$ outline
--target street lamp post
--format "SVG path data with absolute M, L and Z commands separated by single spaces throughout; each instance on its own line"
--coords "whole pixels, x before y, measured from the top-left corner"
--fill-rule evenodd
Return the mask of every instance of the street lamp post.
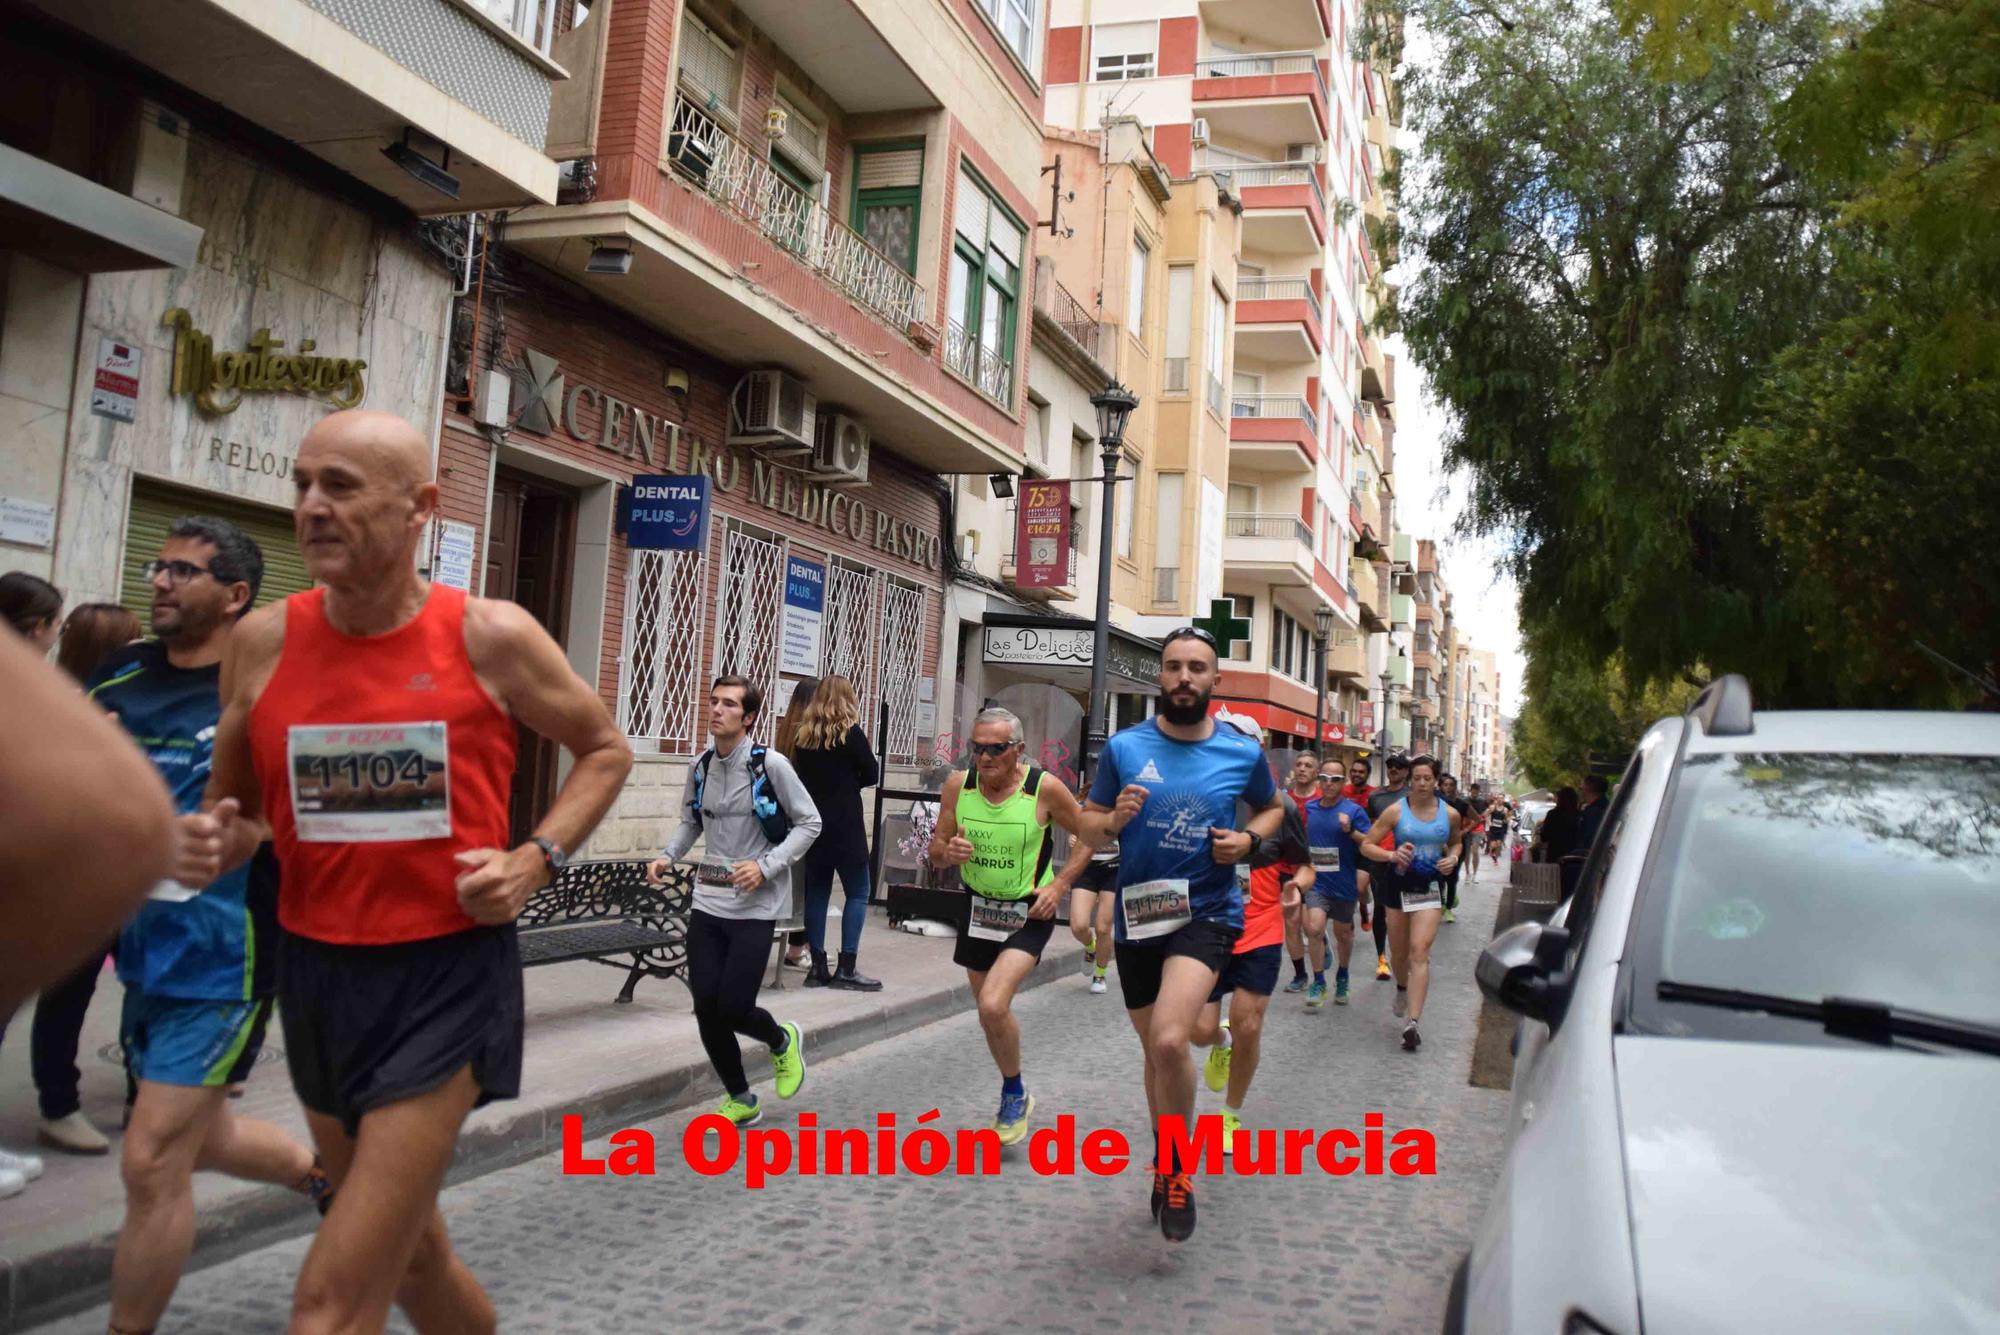
M 1317 648 L 1317 691 L 1314 744 L 1313 749 L 1316 755 L 1321 755 L 1324 746 L 1327 687 L 1327 650 L 1335 614 L 1330 606 L 1320 605 L 1314 612 Z
M 1382 770 L 1381 786 L 1387 787 L 1387 766 L 1390 738 L 1389 711 L 1391 672 L 1385 669 L 1380 675 L 1382 691 L 1381 716 L 1379 738 L 1379 748 Z
M 1131 392 L 1114 379 L 1089 399 L 1098 414 L 1099 441 L 1103 471 L 1097 593 L 1084 764 L 1085 779 L 1094 778 L 1095 765 L 1107 739 L 1107 672 L 1109 649 L 1112 550 L 1115 540 L 1116 485 L 1126 424 L 1138 401 Z

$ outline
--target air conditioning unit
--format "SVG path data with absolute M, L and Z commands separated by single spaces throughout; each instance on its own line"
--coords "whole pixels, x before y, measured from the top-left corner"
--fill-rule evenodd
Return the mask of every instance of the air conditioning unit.
M 728 444 L 747 445 L 771 455 L 805 454 L 814 450 L 817 400 L 803 382 L 781 370 L 768 369 L 749 372 L 740 380 L 732 397 Z
M 1191 139 L 1194 146 L 1206 146 L 1210 141 L 1210 125 L 1206 118 L 1196 117 L 1192 123 Z
M 833 485 L 861 485 L 867 481 L 870 446 L 869 432 L 863 423 L 846 415 L 829 413 L 820 417 L 811 464 L 812 473 Z

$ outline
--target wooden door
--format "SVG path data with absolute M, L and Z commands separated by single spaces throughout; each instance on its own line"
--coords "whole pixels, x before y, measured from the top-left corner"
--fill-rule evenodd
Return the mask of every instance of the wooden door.
M 560 645 L 566 645 L 568 597 L 575 530 L 576 502 L 573 493 L 542 480 L 503 471 L 495 477 L 488 543 L 486 596 L 518 602 Z M 511 839 L 515 845 L 527 838 L 553 802 L 558 782 L 559 747 L 522 727 L 519 734 L 519 751 L 510 800 Z

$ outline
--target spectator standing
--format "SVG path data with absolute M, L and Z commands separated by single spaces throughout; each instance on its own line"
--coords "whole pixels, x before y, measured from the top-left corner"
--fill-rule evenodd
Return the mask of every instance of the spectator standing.
M 12 571 L 0 576 L 0 617 L 37 653 L 45 657 L 57 644 L 63 596 L 59 590 L 47 581 L 25 572 Z
M 1556 863 L 1578 847 L 1580 816 L 1577 790 L 1567 785 L 1557 791 L 1555 806 L 1545 815 L 1538 828 L 1535 841 L 1539 862 Z
M 807 676 L 797 682 L 788 701 L 785 713 L 778 723 L 775 736 L 775 749 L 789 760 L 794 760 L 797 728 L 805 709 L 811 702 L 820 684 L 820 678 Z M 789 932 L 783 960 L 783 967 L 802 970 L 807 968 L 808 935 L 804 929 Z
M 848 990 L 877 991 L 883 984 L 856 971 L 858 952 L 871 890 L 871 862 L 861 800 L 862 790 L 878 783 L 881 769 L 859 725 L 859 701 L 853 685 L 841 676 L 829 676 L 821 682 L 792 736 L 791 760 L 825 825 L 803 860 L 807 943 L 811 961 L 805 987 L 829 986 Z M 838 965 L 829 975 L 825 939 L 826 919 L 835 875 L 840 879 L 844 899 Z
M 1603 776 L 1592 773 L 1583 779 L 1583 805 L 1579 814 L 1577 841 L 1575 847 L 1577 851 L 1588 852 L 1596 838 L 1609 806 L 1607 782 Z

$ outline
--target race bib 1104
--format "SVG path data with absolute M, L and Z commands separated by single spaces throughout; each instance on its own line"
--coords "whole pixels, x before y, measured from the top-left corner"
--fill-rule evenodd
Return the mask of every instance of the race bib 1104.
M 447 723 L 439 722 L 294 726 L 287 731 L 293 818 L 301 842 L 394 842 L 448 838 L 451 834 Z

